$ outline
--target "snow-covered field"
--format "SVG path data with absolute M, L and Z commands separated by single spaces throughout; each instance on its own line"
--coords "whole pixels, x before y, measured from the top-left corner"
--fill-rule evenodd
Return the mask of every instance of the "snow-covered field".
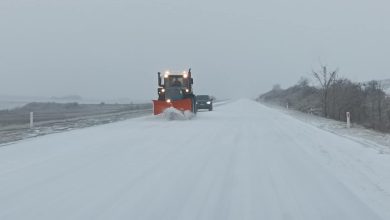
M 150 102 L 150 100 L 132 100 L 124 98 L 112 99 L 102 99 L 104 100 L 90 98 L 77 100 L 76 98 L 75 100 L 69 99 L 59 99 L 43 97 L 26 97 L 8 96 L 4 96 L 0 95 L 0 110 L 11 109 L 23 107 L 23 106 L 32 102 L 41 102 L 45 103 L 48 102 L 63 103 L 67 103 L 76 102 L 80 104 L 99 104 L 103 102 L 106 104 L 122 104 L 137 103 L 141 104 Z
M 148 116 L 116 123 L 39 137 L 0 147 L 0 219 L 186 219 L 354 219 L 390 219 L 390 155 L 351 139 L 332 133 L 250 100 L 239 100 L 215 108 L 213 112 L 201 112 L 192 120 L 167 120 L 162 117 Z
M 12 109 L 24 106 L 24 105 L 28 104 L 28 102 L 18 101 L 1 101 L 0 99 L 0 110 L 8 109 Z

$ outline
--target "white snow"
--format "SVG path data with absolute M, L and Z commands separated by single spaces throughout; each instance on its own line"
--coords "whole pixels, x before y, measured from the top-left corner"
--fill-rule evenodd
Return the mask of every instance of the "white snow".
M 240 100 L 216 107 L 214 112 L 199 112 L 193 120 L 168 121 L 159 117 L 151 116 L 95 127 L 50 135 L 27 140 L 14 144 L 0 147 L 0 219 L 212 219 L 354 219 L 390 219 L 390 155 L 376 150 L 349 139 L 320 129 L 250 100 Z
M 352 114 L 352 121 L 351 128 L 347 128 L 346 122 L 338 121 L 306 113 L 291 109 L 287 109 L 280 106 L 272 105 L 266 105 L 272 108 L 280 111 L 304 122 L 310 124 L 319 128 L 323 130 L 331 132 L 338 135 L 358 142 L 367 147 L 374 148 L 380 153 L 386 154 L 390 154 L 390 133 L 385 133 L 366 128 L 358 124 L 354 123 Z
M 390 88 L 389 88 L 385 90 L 385 93 L 388 95 L 390 95 Z
M 161 115 L 164 118 L 168 120 L 189 120 L 193 118 L 194 116 L 194 115 L 191 111 L 187 111 L 189 110 L 183 112 L 173 107 L 172 107 L 165 109 Z
M 381 86 L 384 90 L 386 94 L 390 95 L 390 79 L 384 79 L 386 80 L 382 80 L 378 81 L 381 83 Z

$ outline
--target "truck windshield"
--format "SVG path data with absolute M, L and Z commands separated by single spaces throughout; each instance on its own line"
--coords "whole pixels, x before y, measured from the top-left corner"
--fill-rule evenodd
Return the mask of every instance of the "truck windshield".
M 168 85 L 166 86 L 171 87 L 182 87 L 184 86 L 184 82 L 182 81 L 184 81 L 182 77 L 171 77 L 168 79 L 168 83 L 167 81 Z

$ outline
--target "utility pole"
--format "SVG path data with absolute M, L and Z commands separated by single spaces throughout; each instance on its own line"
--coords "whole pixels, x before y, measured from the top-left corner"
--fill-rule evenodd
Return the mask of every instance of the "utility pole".
M 34 113 L 32 112 L 30 112 L 30 128 L 31 130 L 34 126 Z
M 350 112 L 346 112 L 347 124 L 347 128 L 350 128 L 351 127 L 350 120 Z

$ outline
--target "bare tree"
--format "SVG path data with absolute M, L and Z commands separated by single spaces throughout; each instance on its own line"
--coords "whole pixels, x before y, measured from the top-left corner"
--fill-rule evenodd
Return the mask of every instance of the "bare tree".
M 321 93 L 322 101 L 321 99 L 322 105 L 322 110 L 325 117 L 328 117 L 328 97 L 330 89 L 332 84 L 335 80 L 336 79 L 338 70 L 337 69 L 333 71 L 329 72 L 328 71 L 326 66 L 321 66 L 321 71 L 319 72 L 313 71 L 313 74 L 316 79 L 317 79 L 321 86 Z
M 304 88 L 309 86 L 309 79 L 305 77 L 301 77 L 298 82 L 297 85 L 300 87 Z
M 383 113 L 386 105 L 386 95 L 382 88 L 381 83 L 377 81 L 371 81 L 366 84 L 366 85 L 365 89 L 366 95 L 367 113 L 370 120 L 370 122 L 374 128 L 379 130 L 383 130 L 385 126 L 385 122 L 383 117 Z

